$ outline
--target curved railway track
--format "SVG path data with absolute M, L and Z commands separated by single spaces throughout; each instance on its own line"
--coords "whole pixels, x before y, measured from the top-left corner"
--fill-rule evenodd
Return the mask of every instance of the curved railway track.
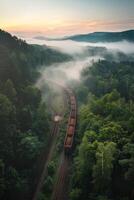
M 67 88 L 65 88 L 66 93 L 67 93 L 70 106 L 70 114 L 68 120 L 67 129 L 64 144 L 64 149 L 62 153 L 60 162 L 59 167 L 57 174 L 57 178 L 58 177 L 54 187 L 52 196 L 52 200 L 68 200 L 68 193 L 69 175 L 69 170 L 71 163 L 71 156 L 70 156 L 72 152 L 73 146 L 74 137 L 76 126 L 77 109 L 75 96 L 74 95 L 71 89 Z
M 69 170 L 71 163 L 71 155 L 70 157 L 73 148 L 73 144 L 75 131 L 76 125 L 76 116 L 77 109 L 75 96 L 72 91 L 72 90 L 63 86 L 53 82 L 55 84 L 62 88 L 62 90 L 66 93 L 68 102 L 70 106 L 70 113 L 68 119 L 67 129 L 65 138 L 64 143 L 64 148 L 60 158 L 59 167 L 57 173 L 57 179 L 53 189 L 52 198 L 52 200 L 67 200 L 67 194 L 69 182 Z M 34 194 L 32 198 L 32 200 L 37 200 L 42 187 L 44 178 L 47 176 L 47 166 L 50 161 L 52 157 L 52 152 L 53 154 L 56 142 L 56 140 L 54 145 L 53 142 L 55 141 L 53 141 L 56 136 L 58 132 L 59 124 L 59 122 L 55 121 L 54 124 L 51 134 L 50 139 L 48 146 L 51 147 L 47 150 L 49 151 L 45 153 L 42 162 L 43 160 L 43 168 L 39 171 L 41 171 L 40 175 L 39 175 Z

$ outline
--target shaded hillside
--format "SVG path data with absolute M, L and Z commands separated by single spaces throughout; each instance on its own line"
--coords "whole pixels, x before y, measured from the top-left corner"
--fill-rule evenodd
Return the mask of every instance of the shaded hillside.
M 70 59 L 65 55 L 46 47 L 42 47 L 37 45 L 29 45 L 24 41 L 12 36 L 8 33 L 1 30 L 0 33 L 0 200 L 29 200 L 33 184 L 36 174 L 36 167 L 37 159 L 43 149 L 47 148 L 47 143 L 49 138 L 50 120 L 50 115 L 47 110 L 46 105 L 42 102 L 41 91 L 33 85 L 39 76 L 38 67 L 43 64 L 46 66 L 53 62 L 59 62 Z
M 66 61 L 71 58 L 70 57 L 55 50 L 51 49 L 46 46 L 32 45 L 27 44 L 26 42 L 14 36 L 12 36 L 8 33 L 4 31 L 0 30 L 0 80 L 5 80 L 9 78 L 13 78 L 13 76 L 15 80 L 17 78 L 21 80 L 21 76 L 25 75 L 25 79 L 27 77 L 33 79 L 35 74 L 34 68 L 35 69 L 41 65 L 46 65 L 46 66 L 54 62 L 59 62 Z

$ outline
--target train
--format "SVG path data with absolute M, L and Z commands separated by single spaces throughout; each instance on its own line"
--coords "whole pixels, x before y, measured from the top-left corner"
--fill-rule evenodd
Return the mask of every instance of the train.
M 71 88 L 67 87 L 66 87 L 63 85 L 57 82 L 49 80 L 50 79 L 46 79 L 46 80 L 51 82 L 57 85 L 63 89 L 67 95 L 68 96 L 68 100 L 70 107 L 70 112 L 68 120 L 67 129 L 64 142 L 64 153 L 67 154 L 71 153 L 72 151 L 74 140 L 75 131 L 76 127 L 77 113 L 76 97 L 75 97 L 74 93 Z
M 66 92 L 68 96 L 69 100 L 70 108 L 70 112 L 68 120 L 67 128 L 64 144 L 64 150 L 65 154 L 70 154 L 72 151 L 74 140 L 75 131 L 76 127 L 77 111 L 76 100 L 75 96 L 71 89 L 66 89 Z

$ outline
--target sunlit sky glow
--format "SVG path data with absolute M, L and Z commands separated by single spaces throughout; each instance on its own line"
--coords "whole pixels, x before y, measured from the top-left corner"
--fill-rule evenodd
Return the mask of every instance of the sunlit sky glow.
M 117 31 L 134 28 L 134 0 L 0 0 L 0 28 L 19 35 L 38 35 L 53 36 L 53 37 L 57 36 L 70 35 L 80 33 L 84 33 L 98 31 Z

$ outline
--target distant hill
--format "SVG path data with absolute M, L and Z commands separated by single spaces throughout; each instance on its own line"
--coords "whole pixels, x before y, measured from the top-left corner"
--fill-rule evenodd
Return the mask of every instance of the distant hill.
M 132 42 L 134 42 L 134 30 L 127 30 L 129 31 L 117 32 L 96 32 L 87 34 L 83 34 L 71 36 L 64 38 L 64 40 L 70 39 L 71 40 L 82 42 L 90 42 L 94 43 L 99 42 L 115 42 L 125 40 Z
M 34 39 L 41 40 L 51 40 L 47 37 L 41 36 L 37 36 L 35 37 L 34 38 Z

